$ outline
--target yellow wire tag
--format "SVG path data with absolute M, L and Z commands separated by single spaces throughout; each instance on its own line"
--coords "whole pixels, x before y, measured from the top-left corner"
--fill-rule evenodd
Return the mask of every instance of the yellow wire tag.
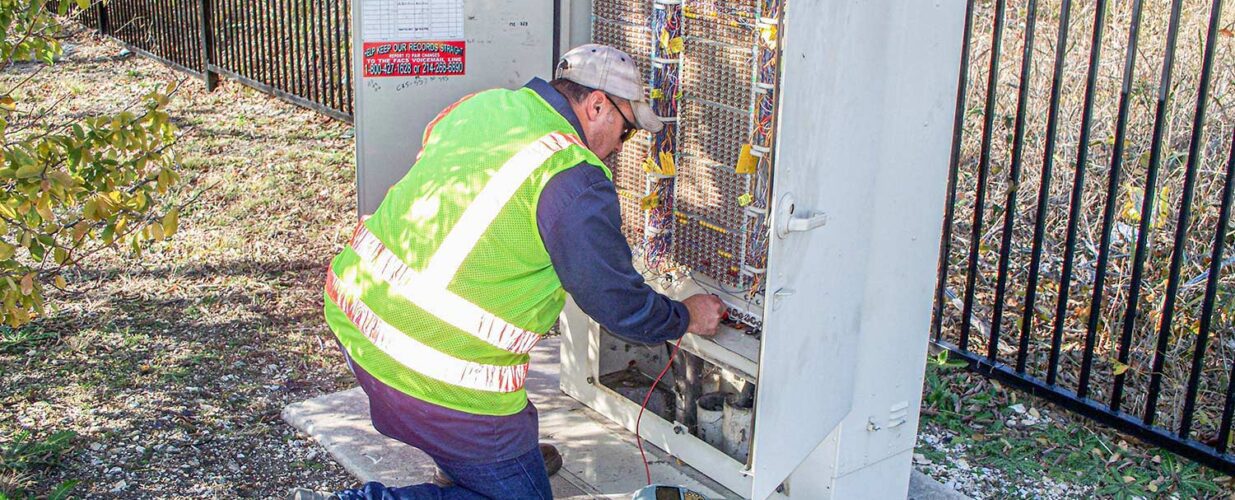
M 749 205 L 753 202 L 753 195 L 749 193 L 745 193 L 740 195 L 738 199 L 739 206 L 745 207 Z
M 771 49 L 776 47 L 777 28 L 776 25 L 765 25 L 759 29 L 761 37 L 766 45 L 768 45 Z
M 659 43 L 661 48 L 667 50 L 669 46 L 669 34 L 667 29 L 662 29 L 659 35 Z
M 684 48 L 684 41 L 682 37 L 675 37 L 668 41 L 667 46 L 667 50 L 669 54 L 674 54 L 682 52 Z
M 648 156 L 644 161 L 642 165 L 643 170 L 647 173 L 659 173 L 659 167 L 656 163 L 652 156 Z
M 659 99 L 664 97 L 664 93 L 662 89 L 655 88 L 650 91 L 650 97 L 654 99 Z
M 752 174 L 756 172 L 758 163 L 758 158 L 751 154 L 751 149 L 753 147 L 749 144 L 742 144 L 739 157 L 735 170 L 736 174 Z
M 676 175 L 676 169 L 673 154 L 666 151 L 662 151 L 659 153 L 660 159 L 660 169 L 659 173 L 663 175 L 672 176 Z
M 649 195 L 644 197 L 640 201 L 640 208 L 645 211 L 650 210 L 659 206 L 660 205 L 660 201 L 657 193 L 653 193 Z

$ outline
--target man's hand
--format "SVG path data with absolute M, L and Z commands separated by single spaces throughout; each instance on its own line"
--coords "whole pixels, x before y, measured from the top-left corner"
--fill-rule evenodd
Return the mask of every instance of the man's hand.
M 688 308 L 690 319 L 687 331 L 698 335 L 707 336 L 715 335 L 720 321 L 726 311 L 726 306 L 717 296 L 709 294 L 695 294 L 682 301 Z

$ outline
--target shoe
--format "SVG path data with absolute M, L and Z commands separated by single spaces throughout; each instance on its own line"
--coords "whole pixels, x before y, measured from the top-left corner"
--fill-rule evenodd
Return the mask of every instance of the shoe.
M 553 476 L 560 470 L 563 464 L 563 460 L 559 451 L 552 444 L 539 444 L 539 449 L 546 467 L 547 476 Z M 454 484 L 453 480 L 443 471 L 439 467 L 430 481 L 439 487 L 444 488 L 452 487 Z
M 296 488 L 290 491 L 287 498 L 290 500 L 331 500 L 339 498 L 334 493 L 330 492 L 317 491 L 304 488 Z
M 561 468 L 563 464 L 563 459 L 559 451 L 552 444 L 540 444 L 539 449 L 546 466 L 547 476 L 554 476 Z
M 435 473 L 431 480 L 431 483 L 441 488 L 448 488 L 454 486 L 453 480 L 443 471 L 440 469 L 436 469 Z

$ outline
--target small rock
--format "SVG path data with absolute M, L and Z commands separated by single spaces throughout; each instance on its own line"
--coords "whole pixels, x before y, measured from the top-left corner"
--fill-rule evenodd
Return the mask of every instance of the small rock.
M 118 467 L 111 467 L 113 468 L 107 470 L 106 474 L 109 475 L 116 475 L 121 473 L 122 469 Z
M 1027 412 L 1023 404 L 1019 403 L 1008 407 L 1008 409 L 1018 414 L 1023 414 Z
M 116 483 L 111 490 L 111 493 L 116 494 L 125 491 L 128 487 L 126 480 L 121 480 Z
M 915 464 L 928 465 L 932 463 L 925 455 L 917 453 L 913 454 L 913 460 Z
M 147 450 L 148 449 L 142 446 L 136 446 L 135 451 L 139 454 L 144 455 L 146 452 Z
M 94 442 L 96 443 L 91 443 L 89 447 L 92 451 L 96 452 L 100 452 L 101 451 L 105 448 L 103 444 L 102 443 Z

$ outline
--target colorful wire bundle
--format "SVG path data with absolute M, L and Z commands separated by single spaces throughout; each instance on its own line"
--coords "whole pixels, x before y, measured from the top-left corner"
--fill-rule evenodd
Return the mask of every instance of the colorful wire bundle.
M 754 117 L 751 133 L 751 145 L 759 149 L 759 159 L 754 177 L 749 185 L 751 197 L 745 213 L 745 243 L 743 269 L 750 284 L 747 294 L 748 298 L 752 298 L 763 290 L 770 233 L 768 222 L 769 199 L 771 195 L 771 176 L 773 166 L 774 126 L 777 98 L 777 80 L 779 57 L 778 21 L 784 0 L 762 0 L 758 29 L 757 62 L 753 92 L 755 97 Z
M 668 122 L 663 130 L 653 136 L 648 161 L 656 167 L 649 174 L 649 195 L 656 194 L 657 204 L 649 210 L 646 221 L 644 259 L 649 269 L 664 270 L 670 264 L 673 240 L 674 214 L 674 176 L 678 159 L 676 143 L 679 92 L 680 53 L 683 47 L 682 32 L 682 8 L 680 4 L 655 2 L 649 21 L 652 37 L 652 67 L 649 77 L 653 110 Z

